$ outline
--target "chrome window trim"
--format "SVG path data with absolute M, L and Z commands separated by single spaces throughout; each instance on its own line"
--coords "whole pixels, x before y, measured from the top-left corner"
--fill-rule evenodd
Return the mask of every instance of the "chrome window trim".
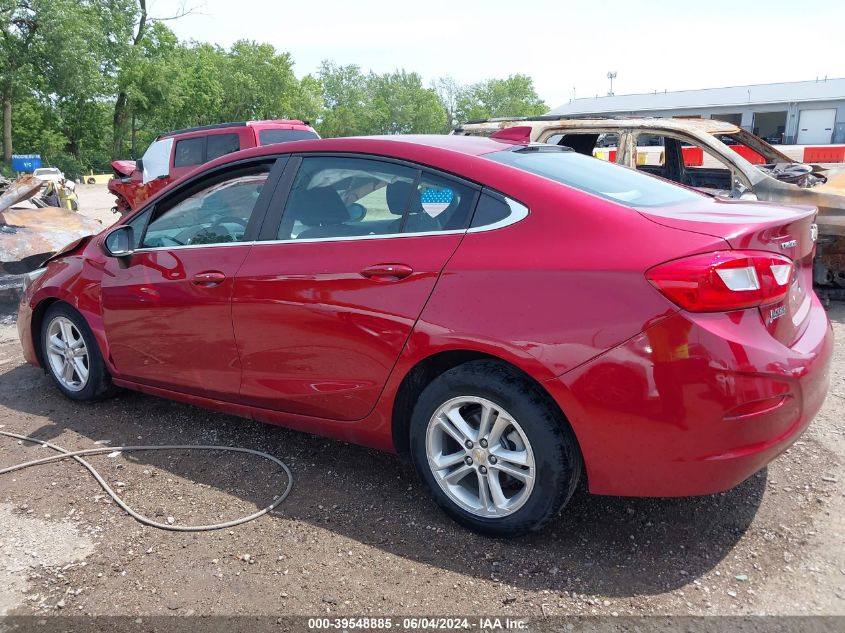
M 362 240 L 389 239 L 446 235 L 454 235 L 466 233 L 478 233 L 496 230 L 515 224 L 525 219 L 529 214 L 528 207 L 506 196 L 502 196 L 512 211 L 510 215 L 495 223 L 488 225 L 466 229 L 455 229 L 451 230 L 380 234 L 376 235 L 342 236 L 319 238 L 293 239 L 261 240 L 237 242 L 225 242 L 209 244 L 185 245 L 179 245 L 164 247 L 150 247 L 135 249 L 133 253 L 150 252 L 168 250 L 177 250 L 189 248 L 228 247 L 237 246 L 253 246 L 283 244 L 331 242 Z
M 255 244 L 255 241 L 244 241 L 240 242 L 226 242 L 206 244 L 193 244 L 179 245 L 160 247 L 146 247 L 134 249 L 132 254 L 139 253 L 176 250 L 200 248 L 221 247 L 246 246 L 250 246 Z
M 512 211 L 508 216 L 492 224 L 467 229 L 467 233 L 476 233 L 494 230 L 515 224 L 523 220 L 529 215 L 529 211 L 528 207 L 507 196 L 502 196 Z

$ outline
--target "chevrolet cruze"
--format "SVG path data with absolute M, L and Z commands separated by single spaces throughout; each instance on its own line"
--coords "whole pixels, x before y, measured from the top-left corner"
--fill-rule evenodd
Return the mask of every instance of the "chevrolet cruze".
M 805 429 L 826 397 L 832 329 L 811 285 L 816 209 L 716 199 L 642 173 L 551 146 L 498 137 L 398 136 L 301 141 L 246 150 L 217 159 L 173 184 L 101 234 L 70 245 L 29 276 L 18 320 L 25 358 L 46 370 L 66 397 L 87 402 L 127 388 L 409 456 L 436 503 L 460 523 L 484 534 L 509 537 L 538 529 L 562 511 L 582 476 L 593 494 L 663 496 L 708 494 L 736 486 L 788 447 Z

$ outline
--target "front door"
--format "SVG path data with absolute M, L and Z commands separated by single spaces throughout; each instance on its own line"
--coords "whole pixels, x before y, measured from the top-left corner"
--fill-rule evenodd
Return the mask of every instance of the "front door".
M 304 157 L 291 187 L 278 230 L 271 241 L 257 242 L 238 273 L 233 299 L 233 322 L 243 368 L 242 401 L 262 408 L 338 420 L 363 419 L 372 409 L 445 264 L 461 240 L 478 194 L 474 186 L 406 165 L 354 157 Z
M 104 325 L 112 359 L 119 377 L 145 384 L 211 397 L 236 397 L 240 383 L 240 368 L 231 324 L 231 299 L 234 277 L 251 248 L 250 220 L 261 208 L 260 200 L 269 195 L 264 189 L 271 165 L 263 163 L 228 170 L 196 183 L 191 183 L 129 222 L 136 231 L 136 250 L 127 263 L 109 258 L 103 275 L 102 296 Z

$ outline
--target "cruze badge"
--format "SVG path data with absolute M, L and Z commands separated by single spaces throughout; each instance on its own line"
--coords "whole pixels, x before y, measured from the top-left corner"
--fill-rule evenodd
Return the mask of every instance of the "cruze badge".
M 797 240 L 793 240 L 795 239 L 781 243 L 781 248 L 783 249 L 787 249 L 796 247 L 798 244 Z
M 769 310 L 769 315 L 768 322 L 771 323 L 777 319 L 778 319 L 785 315 L 786 310 L 785 306 L 778 306 L 780 307 L 773 308 Z
M 818 228 L 817 224 L 813 223 L 810 228 L 810 233 L 811 239 L 814 243 L 817 239 L 818 235 Z

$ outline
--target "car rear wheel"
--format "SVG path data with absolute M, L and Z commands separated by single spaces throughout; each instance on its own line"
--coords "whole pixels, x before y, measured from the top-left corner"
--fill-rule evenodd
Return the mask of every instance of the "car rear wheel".
M 447 371 L 433 381 L 423 390 L 414 409 L 411 425 L 411 452 L 415 467 L 437 503 L 455 520 L 473 530 L 490 536 L 511 537 L 539 529 L 560 512 L 572 495 L 580 477 L 582 462 L 574 435 L 558 409 L 529 379 L 501 363 L 486 360 L 470 362 Z
M 76 310 L 64 303 L 56 303 L 49 308 L 42 323 L 41 336 L 41 355 L 45 368 L 58 387 L 67 397 L 75 400 L 88 401 L 101 399 L 115 393 L 117 389 L 113 386 L 95 339 L 86 321 Z

